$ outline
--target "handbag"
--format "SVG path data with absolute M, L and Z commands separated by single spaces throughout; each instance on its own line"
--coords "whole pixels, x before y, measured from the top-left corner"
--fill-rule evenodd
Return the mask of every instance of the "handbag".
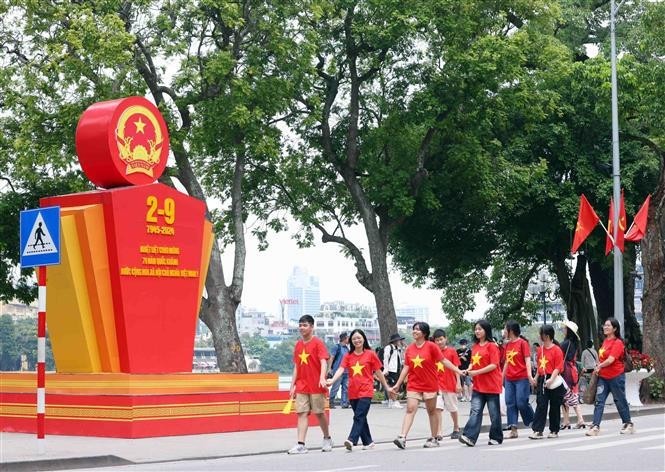
M 598 381 L 598 374 L 594 371 L 591 375 L 588 385 L 584 393 L 583 399 L 585 404 L 594 404 L 596 396 Z
M 562 376 L 558 375 L 554 380 L 554 381 L 549 383 L 546 387 L 548 389 L 553 390 L 564 384 L 565 384 L 565 382 Z

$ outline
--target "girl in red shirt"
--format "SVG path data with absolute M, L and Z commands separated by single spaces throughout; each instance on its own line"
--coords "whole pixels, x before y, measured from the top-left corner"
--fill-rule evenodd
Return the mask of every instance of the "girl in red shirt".
M 485 320 L 481 320 L 474 325 L 475 342 L 472 349 L 470 368 L 462 372 L 473 379 L 473 387 L 469 417 L 462 434 L 459 438 L 460 442 L 470 447 L 474 446 L 480 433 L 483 411 L 486 404 L 489 412 L 491 422 L 488 445 L 500 445 L 503 441 L 501 422 L 500 400 L 499 396 L 502 390 L 499 349 L 493 338 L 490 324 Z
M 539 332 L 542 344 L 537 351 L 537 369 L 536 374 L 537 390 L 537 405 L 532 426 L 533 432 L 529 435 L 529 439 L 542 439 L 549 406 L 549 431 L 548 438 L 557 438 L 560 428 L 560 413 L 562 401 L 567 388 L 563 379 L 559 374 L 563 369 L 563 352 L 554 342 L 554 327 L 550 325 L 542 325 Z
M 367 418 L 374 392 L 374 376 L 375 374 L 387 392 L 390 388 L 387 383 L 378 356 L 370 347 L 365 334 L 361 329 L 355 329 L 349 334 L 353 350 L 344 357 L 339 367 L 332 378 L 326 381 L 329 387 L 347 371 L 349 376 L 348 395 L 354 414 L 352 427 L 347 440 L 343 441 L 347 451 L 352 451 L 353 446 L 357 445 L 359 438 L 362 442 L 364 449 L 372 449 L 374 445 L 368 423 Z
M 611 391 L 616 406 L 623 423 L 620 434 L 634 434 L 634 428 L 625 394 L 625 381 L 624 364 L 625 348 L 620 331 L 620 325 L 616 319 L 610 317 L 603 323 L 603 332 L 605 339 L 602 346 L 599 350 L 599 362 L 594 370 L 598 377 L 598 386 L 592 427 L 585 435 L 590 436 L 598 436 L 606 399 Z
M 521 414 L 524 425 L 528 427 L 533 422 L 534 412 L 529 402 L 531 386 L 535 384 L 535 380 L 532 376 L 530 344 L 522 337 L 520 325 L 515 320 L 510 320 L 505 323 L 504 334 L 506 341 L 504 345 L 504 364 L 503 373 L 507 414 L 507 421 L 510 431 L 507 438 L 518 438 L 517 426 L 518 422 L 518 413 Z
M 436 402 L 438 391 L 437 363 L 443 359 L 443 355 L 439 347 L 434 343 L 428 340 L 430 335 L 430 326 L 424 322 L 416 322 L 413 326 L 412 331 L 414 342 L 407 349 L 405 353 L 405 363 L 399 378 L 390 391 L 395 396 L 408 374 L 407 393 L 407 406 L 403 422 L 401 434 L 392 442 L 401 449 L 406 448 L 406 437 L 412 425 L 420 401 L 424 401 L 428 413 L 431 432 L 431 436 L 427 440 L 424 447 L 438 447 L 439 443 L 436 437 L 438 426 L 438 421 L 436 413 Z

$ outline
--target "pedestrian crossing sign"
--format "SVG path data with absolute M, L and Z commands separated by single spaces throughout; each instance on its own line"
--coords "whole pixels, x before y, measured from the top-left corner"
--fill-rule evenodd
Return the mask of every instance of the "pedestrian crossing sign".
M 60 206 L 43 208 L 21 211 L 20 216 L 20 264 L 22 268 L 60 264 Z

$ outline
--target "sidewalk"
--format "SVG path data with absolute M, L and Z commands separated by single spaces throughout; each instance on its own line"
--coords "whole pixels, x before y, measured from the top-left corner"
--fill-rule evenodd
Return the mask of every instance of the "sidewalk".
M 296 442 L 296 432 L 295 427 L 288 429 L 137 439 L 124 439 L 62 436 L 47 436 L 45 440 L 45 453 L 39 454 L 35 435 L 12 433 L 0 433 L 0 462 L 2 471 L 25 470 L 56 470 L 142 463 L 168 462 L 181 460 L 204 459 L 285 452 Z M 404 409 L 388 409 L 384 405 L 376 404 L 371 407 L 369 421 L 374 440 L 378 443 L 392 442 L 400 430 Z M 338 409 L 330 410 L 331 435 L 337 448 L 341 447 L 348 434 L 352 421 L 352 409 Z M 430 435 L 426 412 L 421 408 L 418 412 L 408 439 L 412 441 L 421 441 Z M 639 416 L 665 414 L 665 404 L 631 407 L 631 414 L 634 418 L 639 433 Z M 313 450 L 321 447 L 321 431 L 316 427 L 309 430 L 307 446 Z M 469 403 L 460 403 L 460 427 L 464 426 L 468 417 Z M 604 419 L 618 418 L 615 406 L 607 405 Z M 444 434 L 449 434 L 452 428 L 449 414 L 444 412 Z M 585 420 L 589 423 L 593 410 L 593 405 L 582 405 Z M 573 436 L 584 432 L 567 429 L 560 434 Z M 485 415 L 483 429 L 485 433 L 489 427 L 489 418 Z M 520 435 L 527 434 L 528 429 L 520 430 Z M 571 423 L 575 423 L 577 418 L 573 415 Z

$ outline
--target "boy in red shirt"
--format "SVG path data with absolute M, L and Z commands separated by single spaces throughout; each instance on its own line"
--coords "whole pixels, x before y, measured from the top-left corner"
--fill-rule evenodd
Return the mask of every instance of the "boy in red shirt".
M 449 411 L 453 424 L 453 431 L 449 438 L 453 439 L 459 439 L 460 434 L 458 420 L 458 412 L 457 395 L 462 392 L 462 388 L 460 379 L 460 375 L 455 372 L 447 366 L 446 360 L 459 369 L 460 361 L 457 352 L 453 347 L 447 346 L 447 337 L 445 331 L 441 329 L 437 329 L 434 333 L 432 339 L 438 345 L 442 352 L 444 360 L 437 363 L 439 386 L 439 395 L 437 398 L 436 411 L 438 419 L 438 429 L 437 440 L 442 441 L 442 412 L 444 408 Z
M 302 338 L 295 345 L 293 358 L 294 364 L 290 396 L 295 399 L 295 410 L 298 416 L 297 428 L 298 442 L 287 454 L 301 454 L 309 452 L 305 446 L 305 440 L 308 428 L 308 416 L 311 412 L 317 416 L 323 435 L 322 452 L 328 452 L 332 451 L 333 443 L 329 433 L 328 421 L 324 413 L 326 400 L 327 386 L 326 382 L 327 362 L 329 355 L 326 347 L 322 340 L 313 335 L 314 325 L 314 318 L 309 315 L 304 315 L 299 320 L 299 330 Z

